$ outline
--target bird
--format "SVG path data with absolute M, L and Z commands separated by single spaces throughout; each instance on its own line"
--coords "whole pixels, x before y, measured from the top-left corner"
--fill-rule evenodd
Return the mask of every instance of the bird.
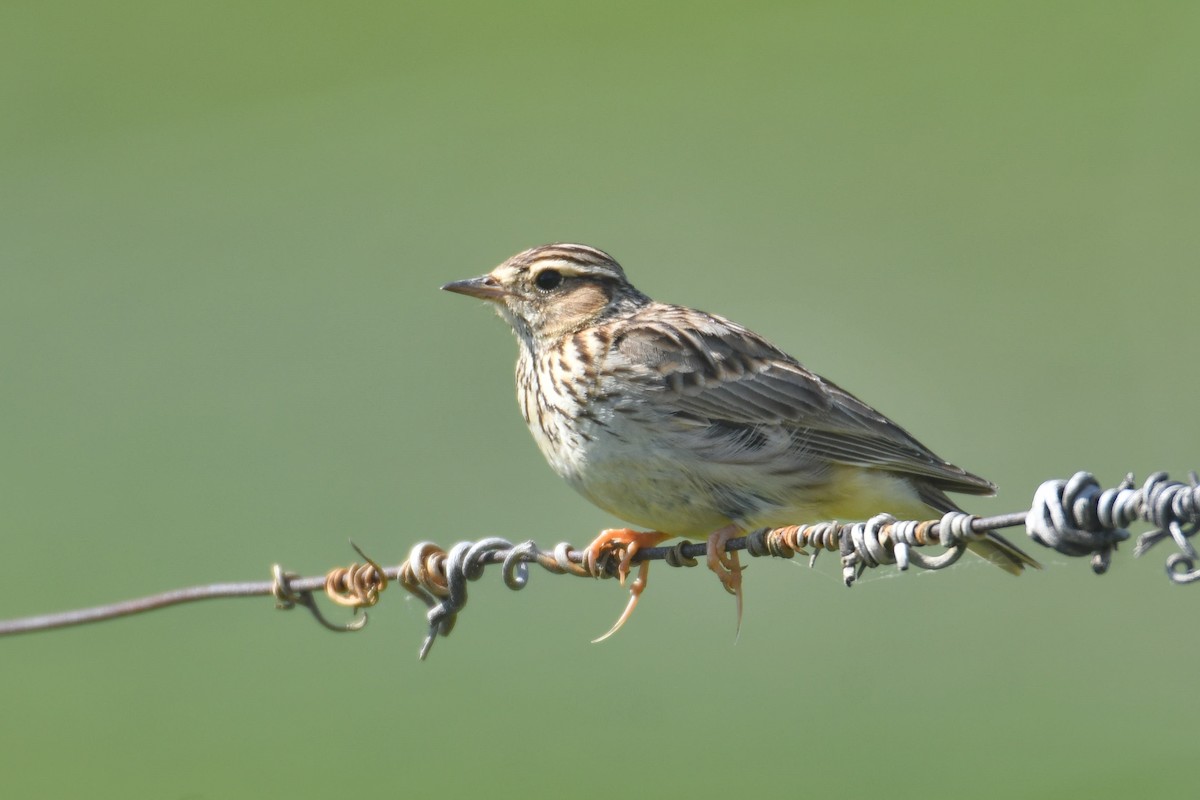
M 519 408 L 535 442 L 554 472 L 597 507 L 646 531 L 623 528 L 604 530 L 583 552 L 589 565 L 615 548 L 624 551 L 617 570 L 623 585 L 638 551 L 674 537 L 705 537 L 707 565 L 737 602 L 738 631 L 742 614 L 742 570 L 737 551 L 726 552 L 727 541 L 759 528 L 793 525 L 803 521 L 864 519 L 882 512 L 915 519 L 960 509 L 946 492 L 992 496 L 996 485 L 937 456 L 902 427 L 834 383 L 813 372 L 759 334 L 720 315 L 655 301 L 633 286 L 621 265 L 607 252 L 584 244 L 552 243 L 521 251 L 482 276 L 444 284 L 443 290 L 489 301 L 517 338 L 516 384 Z M 1039 563 L 994 532 L 966 544 L 969 549 L 1014 576 Z M 615 633 L 630 616 L 646 583 L 649 563 L 642 560 L 625 612 L 599 641 Z

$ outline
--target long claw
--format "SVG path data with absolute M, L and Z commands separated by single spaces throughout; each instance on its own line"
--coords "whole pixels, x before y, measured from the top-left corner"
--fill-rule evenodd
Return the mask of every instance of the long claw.
M 630 598 L 624 611 L 608 631 L 591 642 L 599 643 L 604 641 L 620 630 L 630 617 L 637 605 L 647 582 L 650 563 L 645 561 L 639 565 L 638 576 L 630 586 Z
M 729 583 L 733 586 L 732 591 L 736 599 L 736 608 L 735 645 L 739 640 L 743 614 L 743 606 L 742 579 L 741 575 L 742 569 L 739 562 L 739 555 L 736 551 L 731 554 L 732 567 L 729 577 Z M 729 585 L 725 586 L 728 590 Z
M 623 550 L 622 555 L 617 567 L 617 574 L 620 584 L 624 586 L 636 555 L 642 548 L 656 546 L 670 536 L 659 532 L 638 532 L 627 529 L 604 530 L 584 551 L 584 563 L 591 574 L 598 574 L 596 566 L 602 555 L 608 550 L 619 547 Z M 631 616 L 647 583 L 649 566 L 649 562 L 644 561 L 640 563 L 637 577 L 630 586 L 630 598 L 623 612 L 609 631 L 592 641 L 597 643 L 605 640 L 617 632 Z
M 725 590 L 736 597 L 737 611 L 737 619 L 735 637 L 735 643 L 740 635 L 743 608 L 742 581 L 741 574 L 744 568 L 740 565 L 739 552 L 726 552 L 725 547 L 727 541 L 742 533 L 736 526 L 728 526 L 710 534 L 707 544 L 707 565 L 717 576 Z

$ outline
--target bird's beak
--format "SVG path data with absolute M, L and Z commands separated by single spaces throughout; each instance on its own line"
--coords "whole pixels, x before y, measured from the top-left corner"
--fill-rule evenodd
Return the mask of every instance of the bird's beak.
M 491 301 L 499 301 L 509 293 L 492 275 L 485 275 L 475 278 L 457 281 L 445 284 L 440 289 Z

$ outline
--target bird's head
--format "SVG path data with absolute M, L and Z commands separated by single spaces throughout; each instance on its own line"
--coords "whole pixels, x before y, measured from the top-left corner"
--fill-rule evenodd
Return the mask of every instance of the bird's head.
M 623 269 L 611 256 L 601 250 L 580 244 L 549 244 L 529 249 L 510 258 L 484 276 L 445 284 L 441 289 L 487 300 L 494 303 L 499 314 L 506 319 L 523 342 L 536 350 L 541 344 L 555 341 L 598 323 L 614 315 L 628 312 L 651 301 L 627 281 Z

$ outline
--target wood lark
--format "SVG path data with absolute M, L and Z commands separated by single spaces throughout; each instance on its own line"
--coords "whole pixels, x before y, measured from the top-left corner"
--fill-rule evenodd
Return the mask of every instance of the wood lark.
M 677 536 L 707 537 L 707 564 L 736 598 L 741 625 L 741 569 L 737 552 L 726 553 L 725 542 L 750 530 L 832 519 L 856 521 L 885 511 L 902 518 L 921 518 L 958 509 L 946 491 L 991 496 L 995 485 L 943 460 L 892 421 L 745 327 L 717 315 L 651 300 L 628 281 L 621 266 L 604 251 L 580 244 L 549 244 L 521 252 L 481 277 L 446 284 L 442 289 L 490 301 L 513 328 L 519 343 L 516 377 L 519 405 L 528 427 L 551 467 L 591 502 L 614 515 L 652 531 L 606 530 L 585 551 L 591 564 L 608 548 L 625 546 L 619 573 L 623 583 L 637 550 Z M 1038 562 L 993 532 L 967 547 L 1013 575 Z M 648 562 L 642 562 L 626 611 L 603 639 L 615 632 L 630 615 L 645 584 Z

